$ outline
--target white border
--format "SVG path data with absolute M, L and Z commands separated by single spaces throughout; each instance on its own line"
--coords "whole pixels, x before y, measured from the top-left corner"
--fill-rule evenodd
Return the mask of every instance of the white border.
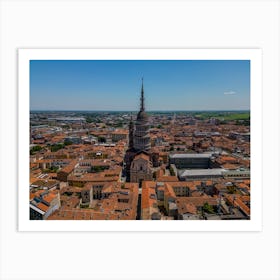
M 262 231 L 262 223 L 262 145 L 262 74 L 261 49 L 18 49 L 18 85 L 19 107 L 18 118 L 19 144 L 18 168 L 19 172 L 18 177 L 18 230 L 21 231 Z M 29 108 L 29 61 L 36 60 L 128 60 L 136 59 L 139 60 L 180 60 L 184 59 L 199 60 L 251 60 L 251 96 L 250 100 L 251 104 L 251 220 L 209 221 L 116 221 L 82 221 L 78 220 L 72 221 L 57 220 L 37 221 L 29 220 Z

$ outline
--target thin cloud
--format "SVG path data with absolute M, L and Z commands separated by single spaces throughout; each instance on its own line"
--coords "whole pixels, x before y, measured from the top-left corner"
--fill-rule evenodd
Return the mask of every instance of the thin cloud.
M 234 91 L 227 91 L 223 93 L 225 94 L 223 95 L 233 95 L 237 93 Z

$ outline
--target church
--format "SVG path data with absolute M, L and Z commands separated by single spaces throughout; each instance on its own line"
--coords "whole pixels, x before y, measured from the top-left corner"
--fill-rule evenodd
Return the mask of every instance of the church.
M 143 78 L 142 81 L 141 93 L 140 104 L 140 110 L 137 115 L 135 123 L 133 122 L 132 117 L 129 124 L 129 144 L 128 149 L 125 156 L 125 171 L 128 182 L 135 182 L 139 183 L 141 188 L 142 181 L 153 180 L 152 163 L 151 144 L 149 120 L 147 113 L 145 112 L 144 99 L 144 91 Z

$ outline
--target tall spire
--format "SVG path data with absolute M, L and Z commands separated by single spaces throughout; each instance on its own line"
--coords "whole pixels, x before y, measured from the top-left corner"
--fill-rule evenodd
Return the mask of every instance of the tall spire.
M 144 90 L 143 83 L 143 79 L 142 77 L 142 81 L 141 96 L 141 106 L 140 111 L 145 111 L 144 104 Z
M 129 149 L 132 149 L 134 145 L 134 140 L 133 142 L 134 138 L 133 140 L 134 136 L 134 125 L 132 117 L 132 114 L 130 119 L 129 126 Z

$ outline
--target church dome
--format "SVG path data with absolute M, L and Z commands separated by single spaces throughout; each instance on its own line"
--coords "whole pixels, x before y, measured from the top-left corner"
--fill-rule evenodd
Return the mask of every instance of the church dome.
M 145 111 L 139 111 L 137 115 L 137 120 L 148 120 L 148 116 Z

